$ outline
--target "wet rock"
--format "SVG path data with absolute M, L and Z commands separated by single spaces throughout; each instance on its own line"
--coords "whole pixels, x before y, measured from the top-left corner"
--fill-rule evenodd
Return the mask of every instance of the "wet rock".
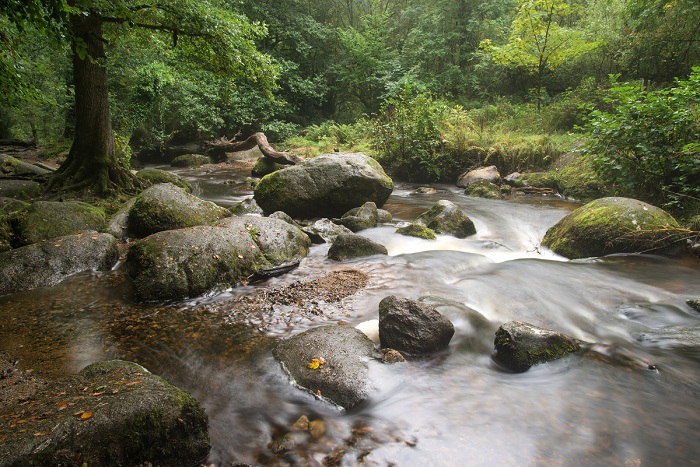
M 379 303 L 379 336 L 382 348 L 390 348 L 412 355 L 419 355 L 433 352 L 447 347 L 454 333 L 454 327 L 451 321 L 438 312 L 434 307 L 413 300 L 399 298 L 395 296 L 388 296 Z
M 207 164 L 211 164 L 212 162 L 211 158 L 208 156 L 200 154 L 184 154 L 174 158 L 171 162 L 171 167 L 196 167 Z
M 134 197 L 127 201 L 112 217 L 109 221 L 107 227 L 105 228 L 105 232 L 110 234 L 119 239 L 127 239 L 129 230 L 128 223 L 129 213 L 137 198 Z
M 433 231 L 429 228 L 423 225 L 415 223 L 412 223 L 405 226 L 397 228 L 396 233 L 407 236 L 411 236 L 428 240 L 435 240 L 438 238 Z
M 692 308 L 696 311 L 700 312 L 700 299 L 688 299 L 687 301 L 686 299 L 686 304 Z
M 465 189 L 464 194 L 468 196 L 492 199 L 497 199 L 501 197 L 502 193 L 502 189 L 500 186 L 486 180 L 478 180 L 468 185 Z
M 517 186 L 522 176 L 523 175 L 519 172 L 513 172 L 504 178 L 504 181 L 508 184 L 512 186 Z
M 131 235 L 138 237 L 144 237 L 162 231 L 202 225 L 212 225 L 221 219 L 232 215 L 230 211 L 210 202 L 202 200 L 186 192 L 182 189 L 170 183 L 165 183 L 152 186 L 141 193 L 129 212 L 128 221 L 128 228 Z
M 355 234 L 340 234 L 335 239 L 328 252 L 328 257 L 333 260 L 338 261 L 375 255 L 388 255 L 388 250 L 384 246 L 365 237 Z
M 353 208 L 336 221 L 336 223 L 343 225 L 353 232 L 357 232 L 366 229 L 372 228 L 377 226 L 379 217 L 378 210 L 376 204 L 370 201 L 357 208 Z
M 321 155 L 267 175 L 254 187 L 255 199 L 265 212 L 269 213 L 280 210 L 295 218 L 339 217 L 347 211 L 372 200 L 379 208 L 384 204 L 393 190 L 393 183 L 378 162 L 363 154 L 334 153 Z
M 390 363 L 388 364 L 397 363 L 402 363 L 407 361 L 402 354 L 398 351 L 394 349 L 382 349 L 383 354 L 382 361 L 384 363 Z
M 500 174 L 496 166 L 490 166 L 486 167 L 482 167 L 466 172 L 459 176 L 456 185 L 462 188 L 479 181 L 485 181 L 496 184 L 500 182 Z
M 262 216 L 264 214 L 261 208 L 257 204 L 253 198 L 249 198 L 244 200 L 236 205 L 229 208 L 232 214 L 237 216 L 249 214 L 258 215 Z
M 52 238 L 88 231 L 102 231 L 106 225 L 106 217 L 103 210 L 86 203 L 78 201 L 57 202 L 53 201 L 38 201 L 33 203 L 28 210 L 16 213 L 13 222 L 15 224 L 14 235 L 16 245 L 21 246 Z
M 440 200 L 429 210 L 418 217 L 414 223 L 427 227 L 437 233 L 452 235 L 458 238 L 465 238 L 476 233 L 476 229 L 470 218 L 455 204 L 447 200 Z
M 277 211 L 267 216 L 271 218 L 282 220 L 298 228 L 303 230 L 303 227 L 299 224 L 287 214 L 281 211 Z M 307 235 L 309 235 L 308 232 Z
M 634 199 L 618 197 L 610 197 L 596 200 L 581 207 L 569 214 L 548 230 L 541 244 L 558 254 L 572 259 L 602 256 L 615 253 L 628 253 L 651 252 L 662 254 L 677 254 L 684 248 L 680 233 L 673 230 L 679 228 L 677 221 L 669 214 L 661 209 Z
M 255 163 L 251 171 L 251 175 L 257 178 L 261 178 L 265 176 L 278 170 L 285 168 L 287 166 L 280 164 L 276 163 L 273 159 L 266 157 L 259 157 Z
M 288 433 L 276 438 L 271 442 L 269 446 L 270 450 L 276 454 L 283 454 L 287 452 L 293 451 L 296 447 L 296 439 L 293 433 Z
M 314 394 L 318 395 L 346 409 L 350 409 L 368 397 L 372 389 L 369 379 L 368 362 L 373 355 L 374 345 L 362 332 L 354 328 L 345 326 L 324 326 L 309 330 L 280 342 L 273 351 L 273 355 L 283 366 L 297 384 Z M 314 360 L 324 362 L 314 367 Z
M 135 465 L 146 462 L 156 465 L 188 466 L 198 464 L 206 458 L 210 448 L 208 434 L 208 418 L 202 407 L 188 394 L 136 364 L 123 361 L 107 361 L 90 365 L 76 375 L 53 383 L 33 396 L 30 403 L 22 408 L 24 424 L 3 431 L 3 440 L 0 444 L 0 457 L 3 465 Z M 16 407 L 0 408 L 4 415 L 10 415 Z
M 378 217 L 377 222 L 378 220 L 378 224 L 387 224 L 392 223 L 393 219 L 393 218 L 392 214 L 388 211 L 383 209 L 378 209 L 377 211 Z
M 311 238 L 312 242 L 317 244 L 328 243 L 333 243 L 338 236 L 342 234 L 352 234 L 351 230 L 344 226 L 336 224 L 327 218 L 322 218 L 307 226 L 303 226 L 302 229 Z
M 46 287 L 56 285 L 71 275 L 90 270 L 109 270 L 118 260 L 117 240 L 109 234 L 88 233 L 61 237 L 36 243 L 8 251 L 0 254 L 0 295 L 38 287 Z
M 192 187 L 188 182 L 178 175 L 174 173 L 159 169 L 151 168 L 139 170 L 136 175 L 137 179 L 141 180 L 148 186 L 164 183 L 170 183 L 183 189 L 188 193 L 192 193 Z
M 531 366 L 561 358 L 580 349 L 584 342 L 562 333 L 537 327 L 528 323 L 512 321 L 502 325 L 497 331 L 494 343 L 496 360 L 512 371 L 517 372 L 527 371 Z
M 27 180 L 22 180 L 2 179 L 0 182 L 0 197 L 6 197 L 26 200 L 35 198 L 41 194 L 41 184 L 35 181 Z
M 303 431 L 308 431 L 310 422 L 307 416 L 303 415 L 290 427 L 294 430 Z
M 245 280 L 252 275 L 283 266 L 297 263 L 308 254 L 308 249 L 311 243 L 308 236 L 295 227 L 281 220 L 254 216 L 240 216 L 222 220 L 217 226 L 199 226 L 190 228 L 159 232 L 137 242 L 128 250 L 127 259 L 128 274 L 134 282 L 139 300 L 178 299 L 200 295 L 211 290 L 232 287 Z

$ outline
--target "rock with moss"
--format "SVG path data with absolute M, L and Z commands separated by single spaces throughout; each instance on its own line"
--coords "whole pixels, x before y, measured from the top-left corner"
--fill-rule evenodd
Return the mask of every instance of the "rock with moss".
M 13 215 L 14 235 L 15 246 L 23 246 L 43 240 L 88 231 L 101 231 L 106 227 L 107 219 L 104 210 L 84 202 L 76 201 L 59 202 L 55 201 L 36 201 L 27 210 L 18 212 Z
M 13 238 L 12 219 L 16 213 L 27 210 L 30 206 L 30 204 L 26 202 L 12 198 L 0 197 L 0 252 L 6 251 L 12 248 Z
M 481 167 L 462 174 L 458 177 L 456 184 L 459 187 L 463 188 L 475 183 L 482 181 L 486 181 L 495 184 L 500 183 L 501 176 L 496 166 Z
M 42 185 L 38 182 L 31 180 L 24 180 L 2 179 L 0 182 L 0 197 L 6 197 L 27 200 L 35 198 L 41 195 L 42 189 Z
M 116 263 L 119 256 L 116 238 L 106 233 L 99 234 L 95 232 L 65 236 L 40 242 L 0 253 L 0 295 L 40 287 L 49 287 L 59 283 L 71 275 L 90 270 L 110 270 Z
M 308 235 L 313 243 L 317 244 L 330 243 L 332 244 L 339 235 L 344 234 L 352 234 L 353 232 L 345 226 L 334 223 L 333 221 L 327 218 L 323 218 L 315 221 L 311 224 L 302 226 L 302 230 Z
M 447 200 L 440 200 L 429 210 L 419 216 L 414 223 L 427 227 L 437 233 L 452 235 L 458 238 L 465 238 L 476 233 L 476 228 L 471 220 L 457 205 Z
M 372 228 L 377 226 L 379 218 L 379 214 L 376 204 L 370 201 L 363 204 L 362 206 L 354 208 L 347 212 L 339 219 L 334 221 L 337 223 L 346 227 L 353 232 L 357 232 L 366 229 Z
M 209 452 L 208 417 L 199 403 L 190 395 L 135 363 L 115 360 L 91 364 L 77 374 L 52 383 L 34 395 L 24 408 L 22 429 L 4 430 L 0 451 L 1 465 L 60 465 L 69 466 L 102 465 L 156 465 L 183 466 L 198 465 L 205 460 Z M 1 408 L 3 419 L 16 411 L 16 407 Z
M 129 237 L 128 223 L 129 213 L 135 202 L 136 198 L 135 197 L 130 199 L 120 207 L 118 211 L 109 219 L 105 232 L 110 234 L 119 239 L 125 239 Z
M 197 167 L 202 165 L 211 164 L 212 162 L 211 158 L 208 156 L 200 154 L 184 154 L 174 158 L 171 162 L 171 167 Z
M 391 224 L 393 221 L 393 215 L 389 211 L 382 209 L 378 209 L 377 211 L 378 217 L 377 222 L 378 220 L 378 224 Z
M 151 168 L 143 169 L 137 172 L 136 177 L 144 182 L 148 186 L 164 183 L 170 183 L 183 189 L 188 193 L 192 193 L 192 187 L 188 182 L 178 175 L 174 173 L 159 169 Z
M 152 186 L 141 193 L 129 212 L 128 221 L 128 228 L 131 235 L 138 237 L 145 237 L 157 232 L 201 225 L 212 225 L 223 219 L 232 215 L 230 211 L 211 202 L 200 199 L 186 192 L 181 188 L 169 183 L 165 183 Z
M 267 271 L 284 266 L 294 265 L 307 255 L 311 243 L 308 237 L 296 227 L 281 220 L 254 216 L 240 216 L 223 220 L 216 226 L 203 226 L 159 232 L 137 242 L 129 250 L 127 256 L 127 270 L 135 285 L 137 299 L 144 301 L 151 300 L 179 299 L 197 296 L 211 291 L 233 287 L 255 274 L 263 274 Z
M 322 217 L 338 218 L 349 210 L 371 200 L 380 208 L 389 197 L 393 189 L 393 183 L 376 160 L 363 154 L 334 153 L 321 155 L 267 175 L 254 187 L 254 197 L 265 213 L 283 211 L 295 218 L 306 219 Z
M 548 230 L 541 243 L 559 255 L 572 259 L 594 257 L 617 253 L 642 253 L 675 254 L 683 251 L 685 243 L 677 222 L 671 215 L 659 208 L 638 200 L 619 197 L 609 197 L 596 200 L 573 211 Z
M 354 234 L 342 234 L 338 235 L 329 249 L 328 254 L 328 258 L 337 261 L 342 261 L 355 258 L 377 255 L 387 255 L 388 251 L 385 246 L 360 235 Z
M 264 215 L 263 211 L 257 204 L 253 198 L 248 198 L 233 206 L 229 208 L 229 209 L 233 215 L 237 216 L 242 215 Z
M 51 174 L 53 171 L 20 160 L 5 154 L 0 154 L 0 172 L 4 175 L 11 175 L 38 176 Z
M 431 306 L 411 299 L 388 296 L 381 300 L 379 304 L 379 337 L 382 348 L 391 348 L 410 355 L 418 355 L 431 353 L 446 348 L 454 335 L 455 330 L 452 322 Z
M 512 321 L 502 325 L 496 332 L 494 344 L 496 360 L 511 371 L 518 372 L 524 372 L 534 365 L 558 359 L 581 349 L 585 342 L 562 333 L 538 327 L 528 323 Z
M 374 344 L 364 333 L 352 327 L 336 325 L 311 329 L 281 342 L 273 349 L 273 355 L 283 366 L 297 385 L 322 398 L 330 401 L 346 409 L 350 409 L 368 398 L 373 388 L 369 379 L 369 371 L 368 362 L 374 354 Z
M 257 178 L 261 178 L 278 170 L 285 168 L 287 166 L 280 164 L 276 163 L 273 159 L 266 157 L 259 157 L 255 163 L 251 171 L 251 175 Z
M 405 226 L 397 228 L 396 233 L 403 235 L 408 236 L 429 240 L 436 240 L 437 238 L 436 234 L 429 228 L 423 225 L 415 223 L 411 223 Z
M 464 194 L 471 197 L 475 197 L 491 199 L 497 199 L 501 198 L 502 194 L 500 186 L 486 180 L 479 180 L 468 185 L 465 189 Z
M 686 300 L 686 304 L 693 309 L 698 312 L 700 312 L 700 299 L 696 298 L 697 299 L 690 299 Z

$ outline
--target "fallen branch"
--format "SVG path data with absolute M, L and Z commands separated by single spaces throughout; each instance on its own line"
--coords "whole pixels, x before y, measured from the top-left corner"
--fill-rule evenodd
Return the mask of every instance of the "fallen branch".
M 290 153 L 277 151 L 270 145 L 265 134 L 261 132 L 257 132 L 242 141 L 238 141 L 230 140 L 224 137 L 208 142 L 206 153 L 215 160 L 225 160 L 225 153 L 243 151 L 252 149 L 257 146 L 265 157 L 272 159 L 275 163 L 286 165 L 295 165 L 301 161 L 300 157 Z

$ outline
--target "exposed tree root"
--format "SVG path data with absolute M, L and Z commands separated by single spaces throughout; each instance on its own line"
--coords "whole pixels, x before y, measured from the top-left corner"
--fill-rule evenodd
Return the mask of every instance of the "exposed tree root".
M 265 134 L 261 132 L 257 132 L 242 141 L 238 141 L 230 140 L 224 137 L 211 141 L 207 143 L 208 148 L 206 153 L 215 160 L 220 161 L 225 160 L 225 154 L 229 152 L 235 152 L 249 150 L 257 146 L 265 157 L 272 159 L 274 162 L 285 165 L 294 165 L 302 161 L 299 156 L 289 153 L 276 151 L 269 143 Z

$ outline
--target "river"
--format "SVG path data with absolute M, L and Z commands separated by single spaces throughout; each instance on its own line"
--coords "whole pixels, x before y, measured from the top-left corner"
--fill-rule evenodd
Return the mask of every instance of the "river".
M 394 226 L 381 226 L 361 233 L 387 247 L 390 255 L 337 263 L 326 258 L 327 245 L 314 245 L 301 266 L 286 276 L 176 303 L 138 304 L 133 299 L 133 288 L 120 272 L 78 274 L 58 286 L 0 297 L 0 348 L 44 377 L 53 378 L 107 357 L 134 360 L 196 396 L 210 416 L 212 448 L 208 464 L 229 465 L 236 462 L 272 465 L 354 465 L 439 466 L 616 465 L 627 466 L 700 464 L 700 329 L 700 314 L 685 304 L 686 299 L 700 297 L 700 261 L 694 259 L 625 254 L 570 262 L 538 246 L 547 229 L 578 205 L 553 198 L 537 197 L 491 200 L 465 197 L 457 187 L 439 185 L 437 194 L 416 194 L 414 185 L 398 183 L 386 206 L 396 221 L 410 221 L 442 198 L 453 201 L 473 219 L 478 234 L 462 240 L 447 236 L 428 241 L 397 235 Z M 377 317 L 379 300 L 389 295 L 425 300 L 453 321 L 456 332 L 446 352 L 405 364 L 369 364 L 375 391 L 370 399 L 346 414 L 292 386 L 271 357 L 269 348 L 277 340 L 318 325 L 343 322 L 352 326 Z M 279 287 L 344 269 L 358 269 L 369 275 L 369 286 L 337 305 L 320 303 L 321 313 L 295 315 L 292 310 L 277 310 L 269 317 L 239 316 L 235 303 L 267 287 Z M 494 331 L 509 320 L 524 321 L 593 343 L 585 352 L 535 367 L 522 374 L 506 373 L 492 358 Z M 178 169 L 178 173 L 195 184 L 197 195 L 229 207 L 252 194 L 245 174 Z M 322 421 L 326 431 L 317 438 L 299 439 L 300 448 L 285 457 L 274 456 L 267 446 L 302 415 Z

